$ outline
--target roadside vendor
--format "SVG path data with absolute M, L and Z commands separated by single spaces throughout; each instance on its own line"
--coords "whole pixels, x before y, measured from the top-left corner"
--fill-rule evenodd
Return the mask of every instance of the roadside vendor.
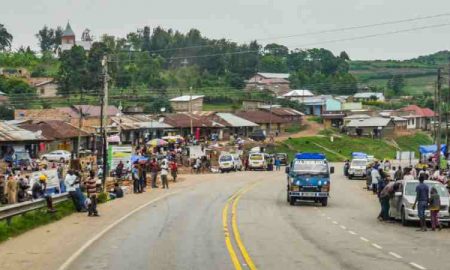
M 39 176 L 39 180 L 34 183 L 32 187 L 32 195 L 33 199 L 45 198 L 47 204 L 48 212 L 53 213 L 57 211 L 53 208 L 53 206 L 52 197 L 46 193 L 47 183 L 47 177 L 44 173 Z

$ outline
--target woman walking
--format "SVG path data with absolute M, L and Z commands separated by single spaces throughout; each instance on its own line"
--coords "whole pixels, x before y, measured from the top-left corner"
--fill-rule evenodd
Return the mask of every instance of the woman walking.
M 435 231 L 436 227 L 439 227 L 439 230 L 442 230 L 442 226 L 439 221 L 438 215 L 440 208 L 440 197 L 435 187 L 432 187 L 430 191 L 429 207 L 430 211 L 431 219 L 432 231 Z

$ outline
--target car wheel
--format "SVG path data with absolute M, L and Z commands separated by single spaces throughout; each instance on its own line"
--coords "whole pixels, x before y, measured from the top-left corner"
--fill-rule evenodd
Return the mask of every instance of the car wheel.
M 401 210 L 401 222 L 403 226 L 407 226 L 409 225 L 409 221 L 406 219 L 406 215 L 404 207 L 402 207 Z
M 352 176 L 350 174 L 348 177 L 349 180 L 352 180 Z
M 323 198 L 321 202 L 322 206 L 325 207 L 326 207 L 328 202 L 328 198 Z
M 295 205 L 295 199 L 291 198 L 289 198 L 289 203 L 291 206 Z

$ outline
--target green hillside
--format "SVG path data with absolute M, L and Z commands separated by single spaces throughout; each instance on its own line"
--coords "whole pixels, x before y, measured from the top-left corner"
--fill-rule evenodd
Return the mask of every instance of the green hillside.
M 350 73 L 354 75 L 358 80 L 359 83 L 369 86 L 386 87 L 388 80 L 395 75 L 402 75 L 405 80 L 405 86 L 403 90 L 405 95 L 414 95 L 422 93 L 424 91 L 433 91 L 436 79 L 438 67 L 447 67 L 450 55 L 450 51 L 442 51 L 426 56 L 422 56 L 412 59 L 400 61 L 396 60 L 350 61 Z

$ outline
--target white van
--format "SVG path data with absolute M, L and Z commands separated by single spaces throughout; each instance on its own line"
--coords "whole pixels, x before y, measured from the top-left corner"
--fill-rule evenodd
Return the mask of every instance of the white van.
M 367 167 L 369 163 L 368 159 L 360 158 L 356 158 L 351 161 L 348 173 L 349 174 L 348 177 L 350 179 L 359 177 L 360 178 L 364 178 L 366 177 L 366 173 Z
M 220 172 L 228 172 L 234 170 L 234 171 L 241 170 L 242 168 L 242 163 L 238 154 L 236 154 L 224 153 L 220 155 L 219 160 L 219 168 Z
M 266 161 L 267 163 L 267 154 L 261 153 L 250 153 L 249 155 L 248 162 L 248 166 L 249 170 L 254 170 L 258 169 L 265 170 L 267 166 Z

